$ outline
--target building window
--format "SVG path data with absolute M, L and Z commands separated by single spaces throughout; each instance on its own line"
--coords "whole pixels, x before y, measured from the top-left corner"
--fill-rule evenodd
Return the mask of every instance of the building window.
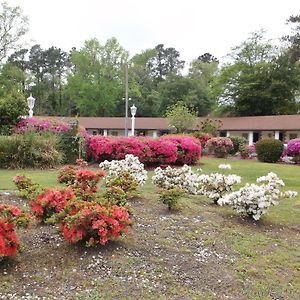
M 253 143 L 256 143 L 260 138 L 260 132 L 253 132 Z
M 97 135 L 98 134 L 98 130 L 93 130 L 92 133 L 92 135 Z
M 293 133 L 289 134 L 289 140 L 294 139 L 298 138 L 297 137 L 297 134 L 296 133 Z
M 111 136 L 118 136 L 118 131 L 112 131 L 110 132 Z

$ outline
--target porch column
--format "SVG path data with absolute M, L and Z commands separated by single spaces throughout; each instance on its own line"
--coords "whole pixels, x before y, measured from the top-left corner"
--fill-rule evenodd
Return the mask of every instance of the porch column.
M 230 131 L 226 131 L 226 137 L 230 137 Z
M 248 134 L 248 142 L 249 146 L 253 145 L 253 131 L 249 131 Z
M 108 135 L 108 130 L 106 129 L 103 130 L 103 135 L 106 136 Z
M 154 130 L 153 133 L 152 137 L 155 138 L 157 138 L 158 137 L 157 130 Z
M 279 140 L 279 131 L 275 131 L 275 135 L 274 138 L 278 140 Z

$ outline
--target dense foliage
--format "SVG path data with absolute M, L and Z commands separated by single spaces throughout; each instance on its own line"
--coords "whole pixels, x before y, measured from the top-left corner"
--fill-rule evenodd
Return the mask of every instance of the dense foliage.
M 211 138 L 207 143 L 207 147 L 211 153 L 213 153 L 216 157 L 223 158 L 227 156 L 233 149 L 233 145 L 232 140 L 226 137 L 213 137 L 215 138 Z
M 280 140 L 272 139 L 262 139 L 256 143 L 256 151 L 258 160 L 265 162 L 276 163 L 279 159 L 282 153 L 284 148 L 283 144 Z

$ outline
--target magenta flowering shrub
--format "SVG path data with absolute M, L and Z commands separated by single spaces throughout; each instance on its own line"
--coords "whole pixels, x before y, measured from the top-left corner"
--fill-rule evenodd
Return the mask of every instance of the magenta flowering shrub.
M 289 156 L 293 157 L 293 161 L 296 163 L 300 163 L 300 138 L 296 138 L 289 141 L 285 150 L 284 151 L 282 156 Z
M 25 118 L 27 119 L 22 119 L 16 124 L 16 128 L 15 129 L 17 134 L 23 134 L 27 132 L 32 132 L 39 133 L 50 132 L 56 134 L 69 132 L 72 130 L 72 126 L 70 124 L 60 121 L 53 119 L 31 118 Z M 84 127 L 80 127 L 79 129 L 81 134 L 86 141 L 88 140 L 89 136 L 85 128 Z
M 188 164 L 186 165 L 196 164 L 201 154 L 201 145 L 198 139 L 194 137 L 181 135 L 183 136 L 173 135 L 175 136 L 168 136 L 168 135 L 160 138 L 160 140 L 169 141 L 176 145 L 177 149 L 177 159 L 175 163 L 179 165 L 181 165 Z
M 211 152 L 217 157 L 222 158 L 226 157 L 229 153 L 229 152 L 233 150 L 233 145 L 232 140 L 226 137 L 213 137 L 215 138 L 212 138 L 207 142 L 207 146 L 210 152 Z
M 174 164 L 195 164 L 199 159 L 201 152 L 201 146 L 197 139 L 190 136 L 165 136 L 158 139 L 143 137 L 128 137 L 130 138 L 122 137 L 118 138 L 99 136 L 91 136 L 88 145 L 88 156 L 99 162 L 106 160 L 117 160 L 124 159 L 126 154 L 131 154 L 139 158 L 140 162 L 149 165 Z

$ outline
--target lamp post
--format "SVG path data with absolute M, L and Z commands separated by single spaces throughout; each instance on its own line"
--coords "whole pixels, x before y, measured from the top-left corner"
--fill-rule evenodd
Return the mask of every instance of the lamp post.
M 35 98 L 31 96 L 33 95 L 31 93 L 30 95 L 27 99 L 27 102 L 29 110 L 29 117 L 32 118 L 33 116 L 33 110 L 35 103 Z
M 135 126 L 135 117 L 137 109 L 138 108 L 134 105 L 130 108 L 131 110 L 131 114 L 132 116 L 131 121 L 132 119 L 131 130 L 131 136 L 134 136 Z

